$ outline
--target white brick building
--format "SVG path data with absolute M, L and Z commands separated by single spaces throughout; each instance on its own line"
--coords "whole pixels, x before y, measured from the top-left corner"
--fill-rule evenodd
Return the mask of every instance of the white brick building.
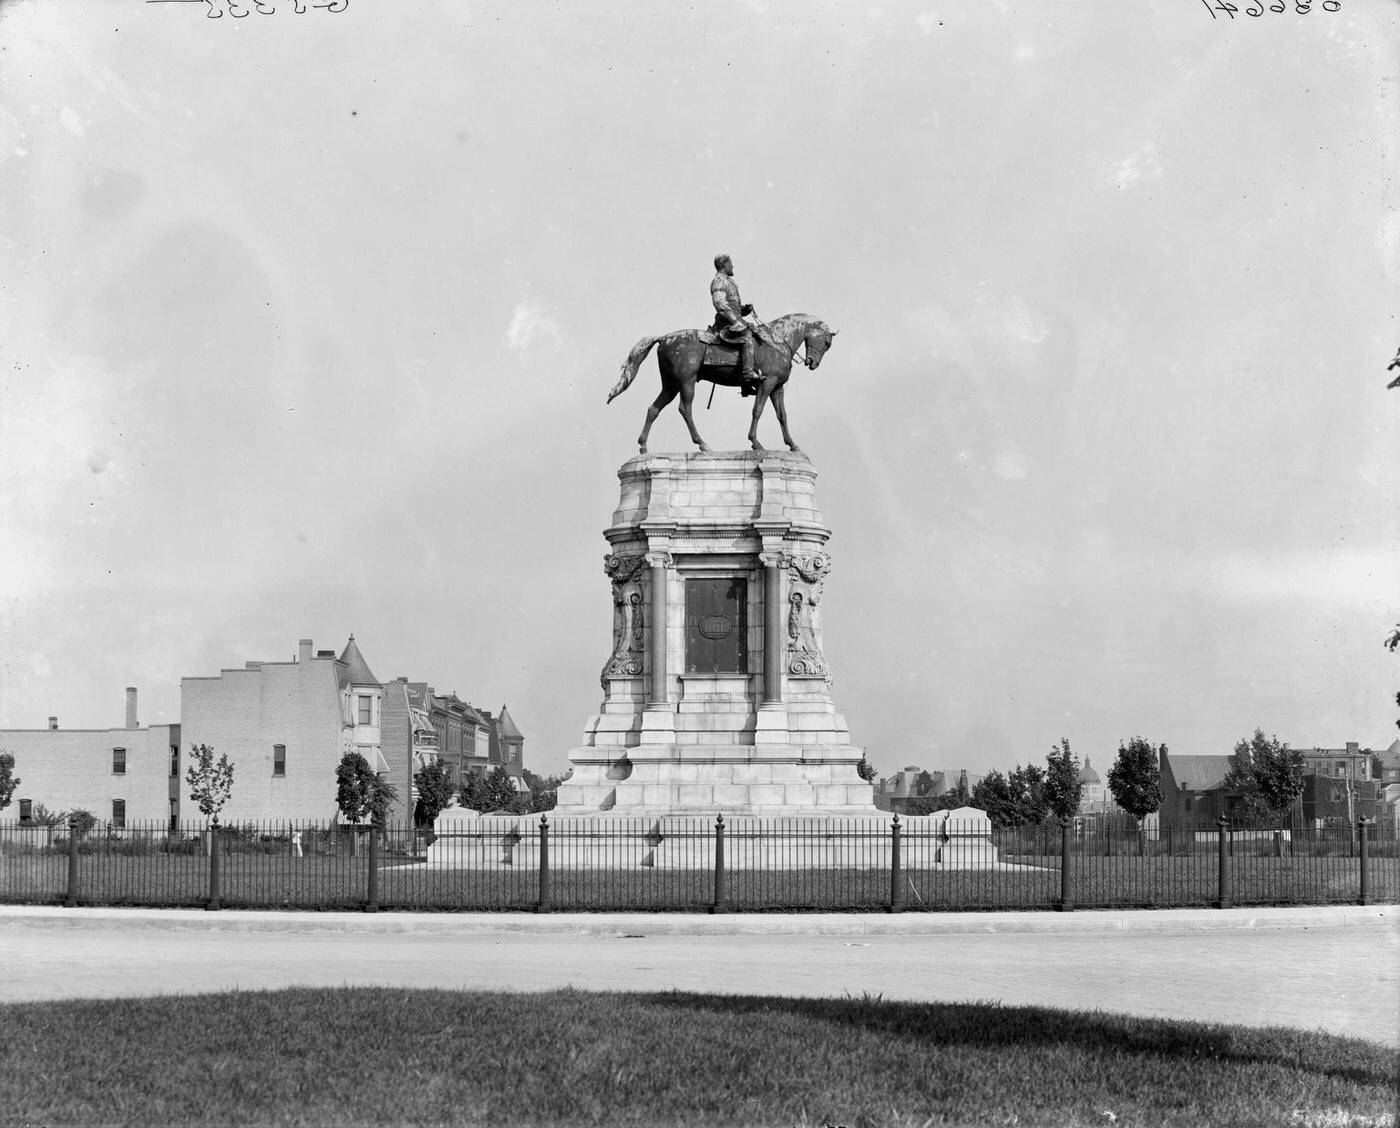
M 4 822 L 31 822 L 39 805 L 50 812 L 89 810 L 101 823 L 119 828 L 129 824 L 158 822 L 164 826 L 178 810 L 179 797 L 172 785 L 173 768 L 184 763 L 180 754 L 181 728 L 180 724 L 140 727 L 137 718 L 137 690 L 129 686 L 126 691 L 126 725 L 114 729 L 60 729 L 57 717 L 51 717 L 46 729 L 0 731 L 0 747 L 15 757 L 14 775 L 20 780 L 9 807 L 0 812 Z
M 311 639 L 300 639 L 297 657 L 289 661 L 250 661 L 241 669 L 223 669 L 217 676 L 181 678 L 181 718 L 186 757 L 192 745 L 207 744 L 217 756 L 226 754 L 235 770 L 231 798 L 219 815 L 223 823 L 287 819 L 332 821 L 337 815 L 335 769 L 346 752 L 359 751 L 376 770 L 387 771 L 380 749 L 382 688 L 369 669 L 352 636 L 339 658 L 330 650 L 315 651 Z M 403 810 L 396 808 L 390 817 L 403 817 Z M 185 810 L 187 817 L 199 817 L 195 810 Z

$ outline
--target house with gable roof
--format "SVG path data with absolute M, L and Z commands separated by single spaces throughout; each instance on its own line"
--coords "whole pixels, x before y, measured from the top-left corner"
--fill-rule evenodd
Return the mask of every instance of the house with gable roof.
M 1170 752 L 1164 746 L 1159 753 L 1160 782 L 1163 798 L 1160 813 L 1160 825 L 1164 831 L 1207 829 L 1223 815 L 1228 815 L 1236 795 L 1225 788 L 1224 780 L 1232 764 L 1231 755 L 1189 755 Z

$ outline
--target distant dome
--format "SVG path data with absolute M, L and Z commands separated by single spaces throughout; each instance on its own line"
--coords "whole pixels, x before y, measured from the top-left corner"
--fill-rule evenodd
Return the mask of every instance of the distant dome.
M 1097 772 L 1091 767 L 1089 758 L 1087 756 L 1078 777 L 1081 783 L 1100 783 L 1101 779 Z

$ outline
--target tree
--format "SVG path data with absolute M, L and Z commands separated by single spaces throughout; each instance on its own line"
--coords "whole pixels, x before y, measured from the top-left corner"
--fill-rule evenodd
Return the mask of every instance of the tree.
M 563 781 L 563 777 L 556 775 L 541 777 L 527 769 L 522 769 L 522 776 L 530 792 L 528 807 L 529 813 L 540 813 L 554 809 L 557 803 L 557 789 Z
M 336 770 L 337 789 L 336 802 L 345 819 L 353 825 L 368 817 L 376 828 L 382 827 L 393 803 L 399 797 L 396 788 L 376 774 L 362 754 L 352 751 L 345 754 Z
M 1118 806 L 1133 815 L 1139 821 L 1139 829 L 1145 816 L 1159 809 L 1162 801 L 1160 782 L 1160 759 L 1166 752 L 1165 745 L 1155 748 L 1143 738 L 1136 736 L 1124 744 L 1120 741 L 1117 757 L 1107 777 L 1108 788 Z
M 68 813 L 69 824 L 75 836 L 80 840 L 86 836 L 97 823 L 96 817 L 90 812 L 84 809 L 76 809 Z
M 13 755 L 6 751 L 0 751 L 0 811 L 10 804 L 12 797 L 22 780 L 12 774 L 15 762 Z
M 856 767 L 857 772 L 861 779 L 869 783 L 873 783 L 877 778 L 878 773 L 876 768 L 867 759 L 863 753 Z
M 218 761 L 214 761 L 212 748 L 202 744 L 192 746 L 192 759 L 186 775 L 186 782 L 190 790 L 190 797 L 205 817 L 211 820 L 214 826 L 218 827 L 218 813 L 230 798 L 235 768 L 228 761 L 226 754 L 221 754 Z
M 1395 653 L 1400 647 L 1400 623 L 1397 626 L 1386 639 L 1385 645 L 1390 652 Z M 1400 708 L 1400 693 L 1397 693 L 1395 699 L 1396 706 Z M 1400 719 L 1397 719 L 1396 724 L 1400 729 Z
M 1033 763 L 1022 767 L 1017 767 L 1008 776 L 1008 785 L 1012 799 L 1019 809 L 1021 823 L 1037 824 L 1043 821 L 1047 815 L 1046 771 Z
M 485 813 L 509 810 L 518 796 L 504 767 L 497 765 L 485 777 L 468 771 L 459 789 L 459 800 L 462 806 Z
M 414 774 L 413 781 L 418 793 L 418 798 L 414 813 L 414 820 L 419 826 L 433 823 L 440 811 L 449 805 L 454 790 L 450 770 L 440 762 L 436 761 L 426 765 Z
M 999 770 L 992 770 L 982 777 L 974 787 L 971 794 L 971 805 L 986 812 L 993 825 L 1000 828 L 1019 826 L 1022 820 L 1021 806 L 1013 799 L 1007 777 Z
M 1223 780 L 1226 790 L 1238 792 L 1239 797 L 1234 814 L 1243 821 L 1272 817 L 1282 826 L 1286 825 L 1290 810 L 1301 795 L 1304 787 L 1305 765 L 1303 754 L 1278 741 L 1277 737 L 1266 738 L 1261 729 L 1256 728 L 1253 738 L 1240 740 L 1235 746 L 1231 766 Z
M 1044 796 L 1049 810 L 1062 820 L 1070 819 L 1078 812 L 1082 796 L 1083 784 L 1079 777 L 1080 764 L 1072 752 L 1067 738 L 1062 738 L 1058 746 L 1052 746 L 1052 751 L 1047 755 L 1044 785 Z

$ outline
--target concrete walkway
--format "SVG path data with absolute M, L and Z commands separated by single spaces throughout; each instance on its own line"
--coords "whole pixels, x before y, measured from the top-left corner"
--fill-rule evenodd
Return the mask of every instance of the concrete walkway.
M 1400 906 L 1122 912 L 863 915 L 839 914 L 385 914 L 241 912 L 0 906 L 0 951 L 5 955 L 0 1001 L 195 993 L 214 990 L 353 985 L 529 990 L 574 986 L 592 990 L 680 990 L 751 995 L 813 996 L 874 995 L 910 1001 L 989 1001 L 1236 1023 L 1320 1029 L 1400 1046 Z

